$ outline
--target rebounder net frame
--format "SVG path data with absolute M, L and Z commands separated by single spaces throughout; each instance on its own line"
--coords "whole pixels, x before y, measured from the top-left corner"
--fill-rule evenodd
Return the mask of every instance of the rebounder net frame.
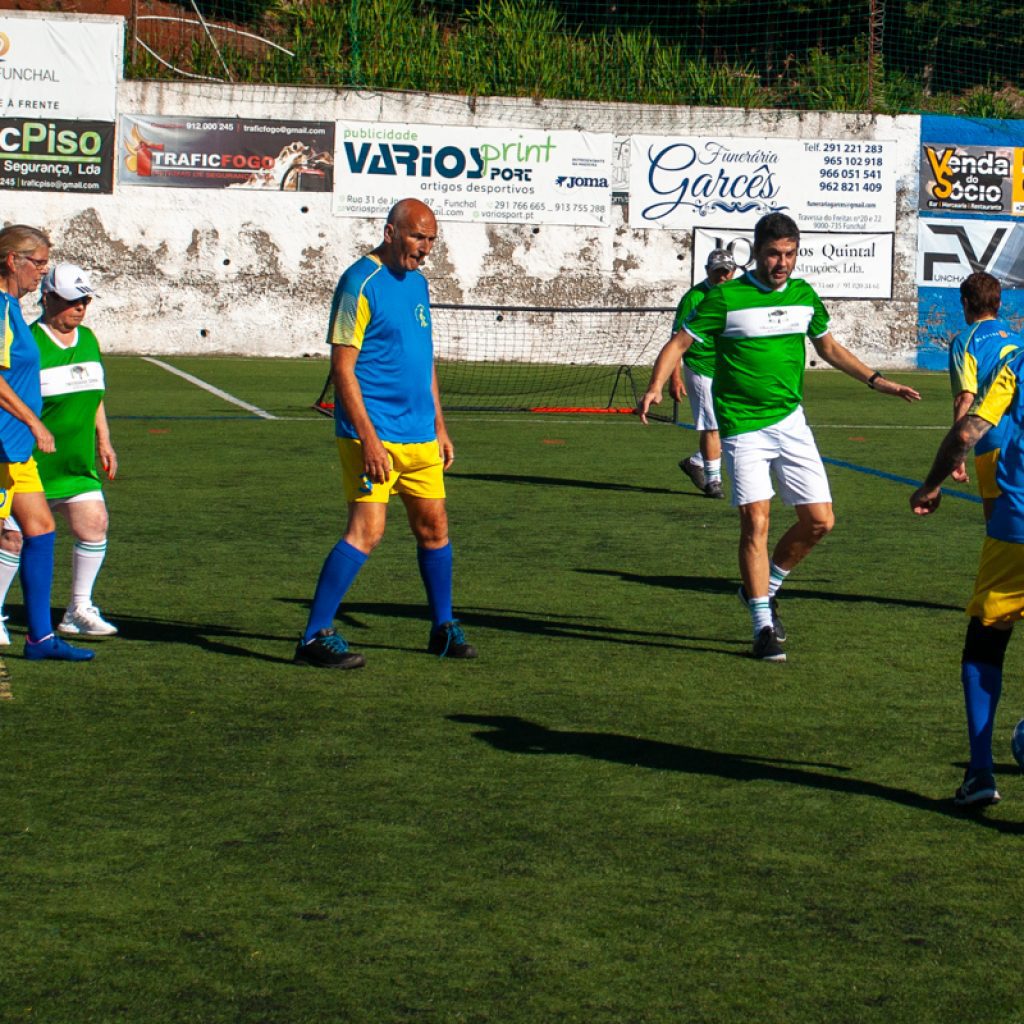
M 471 411 L 559 413 L 631 413 L 647 386 L 653 361 L 670 334 L 674 307 L 554 307 L 433 303 L 431 308 L 436 366 L 445 411 Z M 333 393 L 329 377 L 314 408 L 328 415 L 333 411 Z

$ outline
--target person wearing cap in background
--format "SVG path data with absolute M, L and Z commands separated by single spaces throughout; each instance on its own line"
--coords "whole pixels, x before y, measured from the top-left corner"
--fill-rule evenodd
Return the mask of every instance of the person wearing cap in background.
M 96 458 L 111 481 L 117 473 L 117 457 L 112 445 L 103 403 L 104 373 L 97 337 L 83 322 L 87 308 L 95 294 L 87 273 L 75 264 L 61 263 L 54 266 L 42 281 L 42 316 L 31 327 L 41 364 L 42 421 L 55 438 L 56 452 L 37 451 L 35 457 L 49 510 L 61 512 L 73 534 L 71 599 L 57 630 L 62 635 L 88 639 L 117 635 L 117 627 L 105 620 L 93 600 L 93 588 L 106 554 L 108 517 Z M 19 566 L 22 537 L 16 518 L 21 514 L 16 495 L 13 517 L 6 519 L 0 539 L 0 610 Z M 0 620 L 0 643 L 10 643 L 5 624 Z
M 699 433 L 699 448 L 697 452 L 679 462 L 679 467 L 707 497 L 719 499 L 724 497 L 721 476 L 721 443 L 713 406 L 711 390 L 715 359 L 713 344 L 701 340 L 692 344 L 682 359 L 683 372 L 676 366 L 671 376 L 669 388 L 672 397 L 677 403 L 684 395 L 689 398 L 695 428 Z M 716 248 L 710 253 L 706 263 L 707 277 L 684 294 L 678 305 L 673 325 L 673 338 L 682 330 L 684 322 L 712 288 L 732 278 L 737 268 L 731 249 Z

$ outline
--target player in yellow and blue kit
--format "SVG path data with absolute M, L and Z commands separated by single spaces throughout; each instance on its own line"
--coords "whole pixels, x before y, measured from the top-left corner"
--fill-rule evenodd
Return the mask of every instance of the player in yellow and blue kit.
M 985 272 L 977 272 L 968 276 L 960 285 L 961 304 L 969 331 L 958 336 L 950 346 L 949 359 L 949 373 L 953 399 L 953 424 L 969 411 L 976 397 L 993 376 L 1003 360 L 1020 346 L 1020 340 L 1005 323 L 997 319 L 1001 303 L 1001 285 L 995 277 Z M 975 472 L 986 518 L 991 515 L 992 503 L 998 493 L 995 482 L 996 462 L 1003 435 L 1008 426 L 1008 421 L 987 432 L 979 441 L 974 451 Z M 952 473 L 953 479 L 965 483 L 968 479 L 965 466 L 959 466 Z
M 403 499 L 417 544 L 417 558 L 433 619 L 427 650 L 442 656 L 468 659 L 477 656 L 452 613 L 452 553 L 449 539 L 443 473 L 453 462 L 454 450 L 444 423 L 434 365 L 428 286 L 419 270 L 436 241 L 437 225 L 431 209 L 417 199 L 401 200 L 389 213 L 381 245 L 351 266 L 340 279 L 333 300 L 328 340 L 332 347 L 332 379 L 336 390 L 335 423 L 348 515 L 345 534 L 328 556 L 321 571 L 305 631 L 295 650 L 295 662 L 344 670 L 364 665 L 364 656 L 351 651 L 332 625 L 338 606 L 384 532 L 388 500 L 393 492 Z
M 1024 350 L 1019 349 L 1006 360 L 991 382 L 966 415 L 962 416 L 942 441 L 927 479 L 911 498 L 912 510 L 922 516 L 936 511 L 941 499 L 940 485 L 964 459 L 969 451 L 998 425 L 1004 432 L 995 465 L 995 484 L 999 492 L 993 501 L 973 594 L 966 609 L 969 619 L 961 666 L 971 758 L 962 784 L 953 799 L 960 806 L 983 806 L 1000 800 L 993 773 L 992 738 L 996 709 L 1000 700 L 1005 653 L 1014 623 L 1024 617 L 1024 394 Z

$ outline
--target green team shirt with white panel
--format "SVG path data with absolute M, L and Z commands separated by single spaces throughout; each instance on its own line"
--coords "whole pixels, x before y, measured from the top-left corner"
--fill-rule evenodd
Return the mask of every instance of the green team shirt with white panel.
M 96 414 L 104 393 L 104 372 L 97 338 L 89 328 L 79 326 L 75 343 L 67 348 L 58 343 L 39 320 L 30 326 L 40 352 L 41 368 L 40 376 L 43 404 L 41 419 L 56 439 L 57 451 L 44 454 L 37 449 L 34 454 L 47 499 L 59 499 L 99 490 L 102 486 L 96 463 Z
M 684 355 L 683 361 L 692 372 L 707 377 L 713 377 L 715 356 L 713 345 L 702 339 L 696 339 Z M 713 286 L 709 280 L 705 279 L 687 291 L 682 297 L 677 308 L 673 325 L 673 334 L 679 331 L 692 311 L 702 302 Z
M 816 339 L 828 333 L 829 315 L 814 289 L 803 279 L 791 278 L 782 289 L 772 290 L 748 271 L 741 278 L 723 283 L 712 289 L 683 325 L 685 330 L 696 339 L 713 343 L 715 356 L 712 391 L 716 417 L 723 438 L 761 429 L 782 421 L 802 403 L 806 336 Z

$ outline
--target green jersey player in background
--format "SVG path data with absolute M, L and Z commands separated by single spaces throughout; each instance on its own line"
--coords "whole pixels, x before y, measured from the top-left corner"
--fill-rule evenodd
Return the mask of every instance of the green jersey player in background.
M 819 357 L 874 390 L 910 401 L 920 400 L 919 393 L 872 370 L 831 336 L 825 306 L 807 281 L 792 277 L 799 246 L 799 228 L 789 216 L 777 213 L 763 216 L 754 229 L 754 269 L 713 289 L 659 354 L 648 389 L 636 409 L 644 423 L 650 407 L 662 401 L 662 389 L 681 357 L 695 341 L 712 341 L 715 353 L 713 400 L 723 446 L 723 458 L 732 480 L 732 501 L 740 516 L 739 564 L 742 583 L 739 593 L 753 622 L 753 656 L 762 660 L 785 661 L 785 632 L 777 613 L 776 594 L 791 571 L 834 526 L 832 501 L 826 472 L 801 406 L 805 363 L 805 337 L 809 337 Z M 773 475 L 785 503 L 794 507 L 796 520 L 777 542 L 769 558 L 768 542 Z
M 94 294 L 87 273 L 72 263 L 56 264 L 41 282 L 43 316 L 30 327 L 40 354 L 40 378 L 43 403 L 41 418 L 56 440 L 56 450 L 48 454 L 37 450 L 35 457 L 48 504 L 64 516 L 75 538 L 72 551 L 72 593 L 57 633 L 82 639 L 115 636 L 118 628 L 103 618 L 93 600 L 93 588 L 106 554 L 108 518 L 96 456 L 109 479 L 115 479 L 118 459 L 112 445 L 103 403 L 104 371 L 96 335 L 81 323 Z M 0 539 L 0 609 L 19 567 L 21 534 L 15 518 L 7 518 Z M 5 624 L 0 619 L 0 643 L 10 643 Z

